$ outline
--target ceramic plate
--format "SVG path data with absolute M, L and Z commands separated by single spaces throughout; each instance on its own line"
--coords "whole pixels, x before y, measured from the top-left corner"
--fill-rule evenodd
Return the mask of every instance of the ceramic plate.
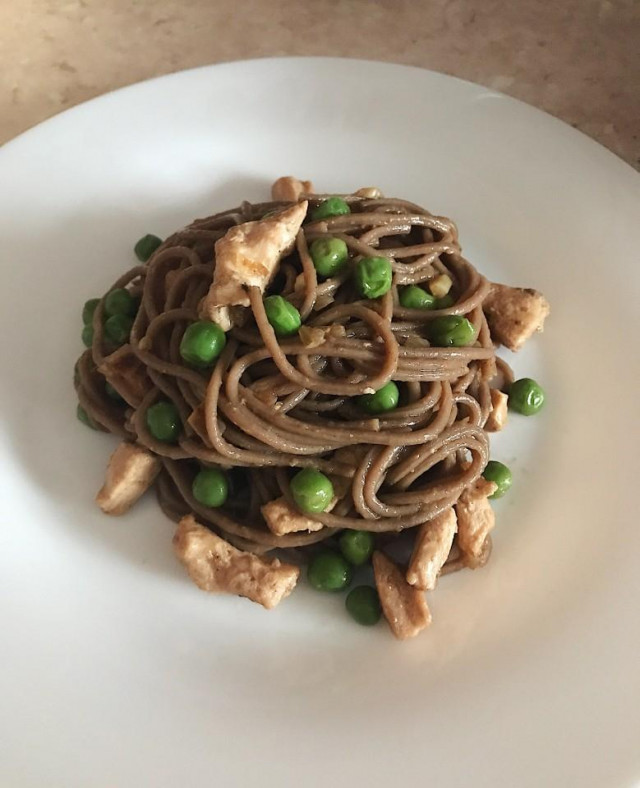
M 640 616 L 640 532 L 637 501 L 640 178 L 631 168 L 584 136 L 542 113 L 487 89 L 427 71 L 383 64 L 332 59 L 283 59 L 235 63 L 180 73 L 118 91 L 62 114 L 0 149 L 0 455 L 2 470 L 0 573 L 1 667 L 0 774 L 7 787 L 54 786 L 97 788 L 188 785 L 245 786 L 409 785 L 510 787 L 630 786 L 640 778 Z M 115 439 L 86 430 L 76 420 L 71 366 L 80 351 L 81 303 L 102 291 L 133 262 L 132 245 L 147 231 L 164 236 L 194 218 L 249 200 L 264 200 L 273 179 L 289 172 L 312 179 L 319 189 L 340 192 L 371 184 L 456 219 L 465 255 L 491 279 L 541 289 L 553 305 L 546 331 L 510 360 L 518 376 L 536 377 L 548 391 L 548 405 L 537 418 L 518 418 L 494 441 L 493 454 L 511 465 L 516 479 L 510 495 L 498 503 L 493 559 L 485 569 L 446 577 L 431 598 L 434 625 L 413 642 L 396 643 L 385 626 L 361 629 L 345 616 L 342 597 L 325 597 L 303 587 L 271 613 L 241 599 L 202 594 L 189 581 L 170 550 L 173 528 L 150 497 L 119 521 L 104 517 L 92 503 Z

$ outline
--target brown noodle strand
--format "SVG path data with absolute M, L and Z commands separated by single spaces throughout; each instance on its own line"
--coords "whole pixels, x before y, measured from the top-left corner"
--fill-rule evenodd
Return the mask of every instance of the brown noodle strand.
M 250 305 L 227 335 L 226 346 L 213 367 L 202 371 L 186 365 L 179 352 L 184 329 L 199 318 L 199 305 L 212 283 L 215 244 L 232 226 L 289 206 L 278 202 L 244 205 L 195 222 L 166 240 L 143 267 L 139 265 L 122 275 L 110 289 L 126 287 L 141 300 L 129 339 L 133 353 L 148 375 L 150 389 L 134 410 L 107 397 L 98 367 L 112 351 L 104 337 L 104 297 L 93 314 L 94 344 L 77 361 L 76 386 L 81 405 L 101 428 L 148 448 L 162 458 L 163 469 L 156 486 L 161 509 L 174 521 L 189 512 L 238 547 L 260 553 L 278 548 L 303 549 L 330 538 L 338 529 L 349 528 L 390 535 L 423 524 L 453 505 L 482 472 L 489 457 L 488 439 L 483 427 L 491 408 L 490 385 L 505 388 L 512 380 L 511 370 L 495 354 L 482 304 L 490 289 L 487 280 L 461 255 L 456 224 L 407 201 L 387 198 L 365 199 L 346 194 L 352 213 L 302 225 L 293 251 L 282 261 L 268 293 L 280 293 L 299 309 L 307 334 L 279 340 L 268 320 L 263 303 L 264 293 L 255 286 L 247 287 Z M 332 510 L 311 516 L 324 526 L 318 531 L 274 535 L 263 519 L 260 507 L 282 495 L 295 508 L 288 485 L 293 469 L 313 467 L 330 476 L 339 495 Z M 358 298 L 349 270 L 360 256 L 384 256 L 392 262 L 393 288 L 376 302 Z M 207 508 L 194 499 L 191 484 L 200 464 L 226 468 L 232 477 L 230 497 L 220 509 Z M 452 281 L 453 304 L 439 309 L 409 309 L 400 305 L 400 288 L 410 284 L 427 287 L 431 279 L 444 272 Z M 476 340 L 467 347 L 432 347 L 427 339 L 430 322 L 444 315 L 465 315 L 475 328 Z M 316 238 L 340 238 L 346 243 L 351 260 L 345 271 L 319 281 L 308 246 Z M 173 401 L 183 426 L 176 444 L 155 440 L 147 425 L 147 410 L 159 400 Z M 392 380 L 400 387 L 401 399 L 397 409 L 373 416 L 362 411 L 357 397 L 376 391 Z M 442 574 L 464 567 L 455 544 Z M 323 196 L 305 195 L 313 208 Z

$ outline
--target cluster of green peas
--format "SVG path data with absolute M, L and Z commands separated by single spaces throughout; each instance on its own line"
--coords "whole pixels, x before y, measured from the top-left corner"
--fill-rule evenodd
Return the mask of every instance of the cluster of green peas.
M 370 560 L 374 547 L 373 535 L 367 531 L 343 530 L 338 540 L 339 550 L 324 550 L 314 556 L 308 565 L 308 580 L 313 588 L 323 591 L 341 591 L 351 583 L 354 567 L 361 567 Z M 317 469 L 306 468 L 297 472 L 290 481 L 290 493 L 298 509 L 310 515 L 316 515 L 326 511 L 334 497 L 334 490 L 331 480 Z M 226 474 L 222 470 L 206 467 L 197 472 L 192 483 L 192 495 L 197 502 L 209 508 L 218 508 L 226 502 L 229 492 L 229 484 Z M 346 609 L 355 621 L 364 625 L 374 625 L 381 617 L 381 607 L 376 589 L 369 586 L 357 586 L 346 597 Z
M 363 566 L 370 558 L 374 548 L 373 534 L 364 531 L 344 530 L 338 540 L 339 550 L 323 550 L 314 556 L 308 565 L 308 580 L 313 588 L 323 591 L 341 591 L 351 583 L 354 567 Z M 334 487 L 329 477 L 314 468 L 306 468 L 297 472 L 292 478 L 289 486 L 291 495 L 298 509 L 310 515 L 316 515 L 326 511 L 334 497 Z M 197 502 L 209 508 L 218 508 L 226 502 L 229 492 L 229 484 L 226 474 L 218 468 L 201 468 L 194 478 L 192 484 L 192 495 Z M 372 626 L 379 620 L 381 613 L 380 601 L 376 590 L 369 586 L 358 586 L 351 591 L 346 599 L 347 612 L 359 623 Z
M 338 592 L 347 588 L 352 580 L 354 568 L 361 567 L 369 561 L 374 549 L 374 539 L 371 532 L 347 529 L 342 531 L 338 540 L 338 549 L 325 549 L 315 555 L 309 563 L 307 573 L 308 581 L 313 588 L 327 592 Z M 297 472 L 290 481 L 290 491 L 297 508 L 310 515 L 316 515 L 326 511 L 334 497 L 334 491 L 331 479 L 316 469 L 306 468 Z M 375 588 L 362 584 L 352 589 L 346 597 L 345 604 L 347 611 L 357 623 L 368 626 L 376 624 L 381 616 L 381 607 L 379 597 Z
M 108 293 L 104 300 L 104 318 L 103 329 L 107 345 L 114 349 L 126 343 L 129 338 L 134 319 L 139 307 L 139 301 L 127 290 L 123 288 L 116 288 Z M 101 299 L 93 298 L 85 302 L 82 311 L 82 317 L 83 327 L 81 336 L 84 344 L 88 348 L 92 346 L 94 333 L 93 323 L 94 314 Z M 134 252 L 140 261 L 146 262 L 161 244 L 162 240 L 155 235 L 147 234 L 140 239 L 134 246 Z M 77 409 L 77 417 L 83 423 L 93 429 L 98 429 L 98 426 L 82 406 L 78 404 Z M 121 396 L 111 384 L 105 382 L 105 393 L 116 402 L 123 402 Z
M 534 380 L 530 378 L 521 378 L 510 385 L 508 392 L 508 408 L 520 414 L 527 416 L 535 415 L 543 406 L 545 399 L 545 393 L 541 386 Z M 482 474 L 486 480 L 496 483 L 498 489 L 488 498 L 495 499 L 500 498 L 508 491 L 512 484 L 512 474 L 507 465 L 495 460 L 489 460 Z
M 390 260 L 384 256 L 362 257 L 355 265 L 352 274 L 356 291 L 363 299 L 376 299 L 384 295 L 391 289 L 393 274 Z M 341 238 L 317 238 L 310 243 L 309 252 L 318 275 L 325 278 L 337 275 L 345 269 L 349 256 L 347 244 Z M 468 345 L 475 339 L 475 329 L 467 318 L 455 315 L 437 317 L 428 325 L 429 339 L 434 345 L 443 347 Z M 298 311 L 288 300 L 278 295 L 266 297 L 264 304 L 267 317 L 277 336 L 284 337 L 295 335 L 301 325 L 301 317 Z M 450 294 L 437 298 L 419 286 L 409 285 L 400 290 L 399 299 L 401 306 L 412 309 L 443 309 L 452 305 L 453 299 Z M 351 210 L 348 203 L 340 197 L 330 197 L 311 211 L 311 221 L 321 221 L 332 217 L 349 214 Z
M 227 337 L 215 322 L 201 320 L 188 325 L 180 345 L 180 356 L 191 366 L 204 369 L 211 366 L 225 347 Z M 108 292 L 104 302 L 104 331 L 107 342 L 116 347 L 127 341 L 139 303 L 128 290 L 121 288 Z M 388 292 L 392 284 L 392 267 L 387 257 L 364 257 L 356 263 L 353 273 L 354 283 L 360 296 L 367 299 L 379 298 Z M 316 272 L 324 278 L 340 273 L 348 263 L 348 247 L 341 238 L 322 238 L 313 240 L 309 250 Z M 430 339 L 437 346 L 461 346 L 472 342 L 476 333 L 470 321 L 459 316 L 442 316 L 430 322 Z M 265 314 L 277 337 L 294 336 L 302 325 L 300 313 L 288 300 L 278 294 L 264 298 Z M 153 438 L 165 442 L 176 442 L 181 429 L 179 414 L 174 404 L 162 399 L 148 409 L 146 417 L 147 426 Z M 395 382 L 391 381 L 375 393 L 361 396 L 358 401 L 363 410 L 373 415 L 395 410 L 399 401 L 399 391 Z M 450 295 L 437 299 L 422 288 L 413 285 L 401 289 L 400 298 L 401 305 L 410 308 L 441 309 L 453 303 Z M 350 213 L 350 207 L 343 198 L 333 197 L 324 201 L 311 212 L 311 219 L 317 221 Z M 93 316 L 100 299 L 91 299 L 84 305 L 82 338 L 88 348 L 93 340 Z M 154 235 L 145 235 L 134 247 L 135 255 L 145 263 L 161 244 L 161 239 Z M 84 423 L 91 424 L 91 418 L 80 408 L 77 414 Z M 117 392 L 107 384 L 107 393 L 115 399 L 119 399 Z
M 139 302 L 129 291 L 123 288 L 117 288 L 108 293 L 104 301 L 104 313 L 105 317 L 103 326 L 106 341 L 114 347 L 120 346 L 128 340 L 133 323 L 133 319 L 138 311 Z M 86 347 L 91 347 L 93 340 L 93 320 L 95 311 L 100 301 L 97 297 L 87 301 L 83 307 L 82 316 L 83 321 L 82 340 Z M 161 239 L 154 235 L 146 235 L 135 244 L 134 251 L 140 261 L 146 262 L 153 253 L 162 243 Z
M 365 531 L 345 529 L 338 539 L 339 550 L 324 550 L 313 557 L 308 566 L 308 580 L 314 588 L 324 591 L 341 591 L 351 583 L 354 568 L 368 563 L 374 548 L 373 534 Z M 203 369 L 210 367 L 222 352 L 226 343 L 226 335 L 217 324 L 210 321 L 197 321 L 187 326 L 180 345 L 180 355 L 190 366 Z M 297 473 L 290 482 L 290 491 L 297 508 L 311 515 L 326 511 L 334 496 L 332 481 L 317 469 L 305 468 Z M 118 346 L 127 341 L 138 306 L 136 299 L 125 289 L 115 289 L 105 297 L 104 307 L 105 317 L 104 329 L 107 340 Z M 388 293 L 392 283 L 391 261 L 384 257 L 366 257 L 357 262 L 353 281 L 362 298 L 373 299 Z M 209 508 L 220 508 L 228 500 L 229 486 L 226 474 L 219 469 L 204 467 L 194 476 L 191 493 L 197 502 Z M 342 272 L 348 260 L 348 247 L 341 238 L 323 238 L 312 241 L 309 250 L 316 271 L 324 278 Z M 172 443 L 178 440 L 182 425 L 177 407 L 169 400 L 161 400 L 147 409 L 146 423 L 150 433 L 157 441 Z M 442 316 L 430 323 L 430 339 L 436 346 L 465 346 L 475 339 L 475 329 L 468 319 L 458 316 Z M 364 625 L 374 625 L 381 618 L 381 606 L 376 588 L 363 585 L 352 589 L 346 598 L 346 609 L 355 621 Z M 295 335 L 301 325 L 301 317 L 297 309 L 281 295 L 264 298 L 265 313 L 274 331 L 280 337 Z M 537 382 L 524 377 L 510 385 L 508 408 L 527 416 L 537 413 L 544 404 L 544 392 Z M 378 415 L 394 410 L 398 406 L 400 395 L 397 383 L 391 381 L 374 393 L 360 396 L 357 403 L 367 413 Z M 399 299 L 403 307 L 413 309 L 443 309 L 453 302 L 450 295 L 438 299 L 419 286 L 411 285 L 400 290 Z M 501 462 L 490 460 L 483 473 L 484 478 L 498 485 L 491 498 L 501 498 L 512 485 L 511 470 Z M 334 197 L 326 200 L 313 210 L 311 218 L 315 221 L 350 213 L 349 204 L 341 198 Z M 90 347 L 93 337 L 93 316 L 100 299 L 90 299 L 83 308 L 83 341 Z M 135 254 L 145 263 L 163 241 L 155 236 L 146 234 L 134 247 Z M 78 404 L 78 418 L 90 427 L 97 427 L 84 409 Z M 114 399 L 121 399 L 117 391 L 107 383 L 106 393 Z

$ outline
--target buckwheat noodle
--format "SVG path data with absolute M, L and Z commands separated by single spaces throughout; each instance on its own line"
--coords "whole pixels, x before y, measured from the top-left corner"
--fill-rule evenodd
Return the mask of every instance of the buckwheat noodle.
M 178 349 L 185 326 L 198 318 L 198 306 L 212 282 L 215 243 L 230 227 L 287 207 L 286 203 L 247 204 L 197 221 L 168 238 L 145 265 L 136 266 L 117 280 L 112 288 L 127 287 L 141 298 L 131 334 L 130 348 L 149 376 L 145 395 L 139 403 L 118 404 L 106 395 L 99 367 L 108 355 L 102 324 L 104 297 L 95 312 L 93 345 L 76 364 L 76 386 L 81 405 L 102 429 L 142 444 L 162 458 L 163 470 L 156 485 L 159 504 L 174 521 L 189 512 L 237 546 L 260 553 L 277 548 L 300 548 L 329 539 L 338 529 L 351 528 L 392 535 L 425 522 L 452 505 L 482 472 L 488 460 L 488 438 L 483 428 L 490 410 L 489 382 L 497 373 L 494 349 L 481 305 L 490 285 L 460 253 L 456 226 L 449 219 L 434 216 L 419 206 L 400 199 L 363 199 L 346 194 L 352 213 L 303 225 L 294 251 L 283 260 L 268 292 L 282 294 L 299 309 L 305 326 L 298 338 L 277 339 L 263 309 L 263 292 L 249 287 L 250 307 L 244 310 L 244 323 L 229 330 L 225 349 L 212 370 L 200 371 L 186 366 Z M 313 516 L 325 526 L 321 530 L 276 536 L 265 525 L 259 507 L 281 495 L 291 502 L 288 482 L 295 468 L 316 467 L 332 478 L 339 500 L 333 510 Z M 355 293 L 348 271 L 319 282 L 307 248 L 312 240 L 326 236 L 342 238 L 352 256 L 388 256 L 395 278 L 391 291 L 377 301 L 362 301 Z M 454 302 L 442 310 L 403 309 L 398 300 L 398 286 L 423 283 L 439 274 L 449 274 Z M 205 508 L 192 497 L 191 482 L 201 464 L 228 468 L 232 493 L 221 509 Z M 441 315 L 464 315 L 472 322 L 478 339 L 469 347 L 431 347 L 427 338 L 428 322 Z M 184 425 L 179 441 L 173 445 L 154 440 L 146 425 L 146 410 L 160 398 L 173 401 Z M 400 407 L 376 418 L 363 414 L 353 398 L 379 388 L 392 379 L 401 386 Z M 446 572 L 462 567 L 453 549 Z M 312 207 L 327 195 L 307 195 Z M 498 373 L 505 379 L 511 374 L 503 363 Z

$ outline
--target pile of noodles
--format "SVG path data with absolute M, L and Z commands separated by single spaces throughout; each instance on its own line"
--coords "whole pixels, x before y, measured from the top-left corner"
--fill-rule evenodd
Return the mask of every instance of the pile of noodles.
M 119 404 L 105 394 L 105 381 L 98 369 L 110 352 L 101 329 L 104 298 L 95 313 L 93 346 L 77 361 L 76 387 L 81 405 L 101 428 L 143 445 L 161 457 L 163 469 L 156 484 L 160 506 L 175 521 L 188 512 L 236 546 L 259 553 L 278 548 L 301 548 L 330 539 L 337 529 L 347 528 L 394 534 L 422 524 L 452 506 L 482 472 L 488 460 L 488 436 L 483 428 L 490 410 L 489 381 L 510 371 L 497 363 L 482 305 L 490 285 L 461 254 L 455 223 L 402 199 L 346 197 L 352 213 L 320 221 L 305 220 L 293 251 L 284 258 L 265 293 L 249 287 L 250 306 L 227 335 L 227 345 L 211 370 L 197 370 L 184 363 L 178 349 L 186 327 L 198 318 L 198 306 L 210 288 L 215 262 L 214 245 L 230 227 L 287 207 L 286 203 L 247 204 L 195 222 L 166 240 L 145 265 L 136 266 L 117 280 L 111 289 L 125 287 L 138 296 L 140 304 L 130 336 L 130 351 L 149 377 L 141 402 Z M 339 500 L 332 510 L 312 516 L 324 526 L 319 530 L 277 536 L 269 530 L 261 514 L 262 505 L 283 495 L 295 509 L 288 486 L 293 474 L 302 467 L 314 467 L 330 477 Z M 388 256 L 393 268 L 393 287 L 385 296 L 369 302 L 358 297 L 348 267 L 336 276 L 319 281 L 308 250 L 311 241 L 327 236 L 345 241 L 352 261 L 364 256 Z M 441 273 L 451 277 L 453 303 L 445 309 L 425 310 L 402 308 L 397 291 L 404 286 L 425 284 Z M 476 341 L 466 347 L 432 347 L 428 340 L 428 323 L 441 315 L 465 315 L 476 329 Z M 193 477 L 203 465 L 227 469 L 231 492 L 223 507 L 213 510 L 197 503 L 191 491 Z M 262 297 L 280 293 L 299 309 L 304 326 L 296 337 L 278 340 L 269 328 Z M 176 405 L 184 427 L 177 444 L 155 441 L 146 425 L 146 410 L 161 398 Z M 356 399 L 392 380 L 400 387 L 399 407 L 375 418 L 363 412 Z M 328 195 L 308 195 L 310 210 Z M 457 567 L 453 552 L 448 570 Z

